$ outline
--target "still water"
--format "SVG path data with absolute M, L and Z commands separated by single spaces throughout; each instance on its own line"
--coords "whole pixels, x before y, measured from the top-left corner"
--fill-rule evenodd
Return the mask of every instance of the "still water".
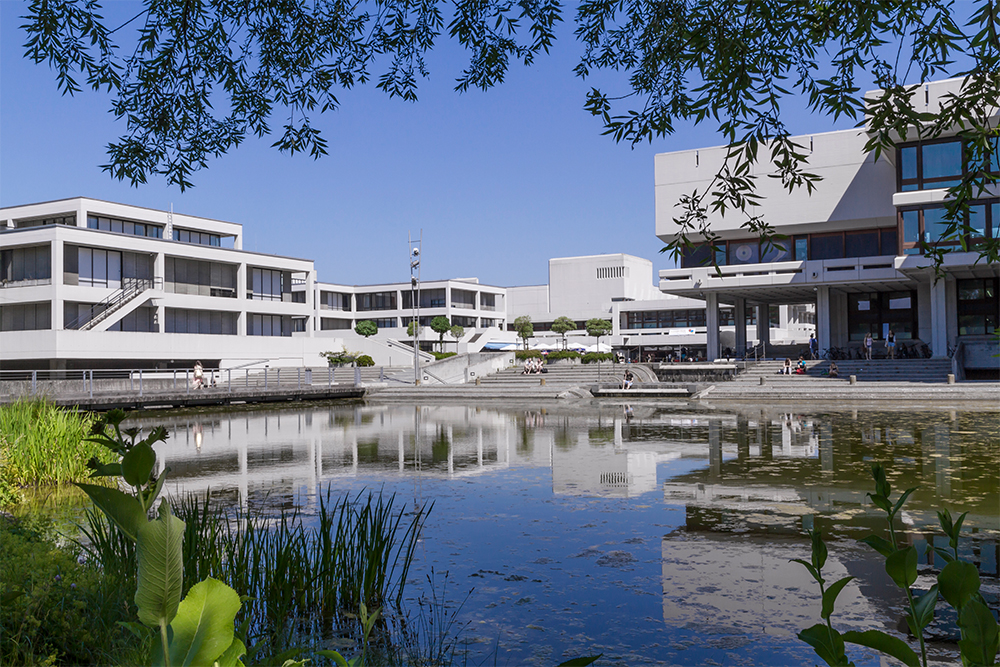
M 873 460 L 886 463 L 895 492 L 916 486 L 903 516 L 905 539 L 923 552 L 934 535 L 937 508 L 968 513 L 964 556 L 996 583 L 1000 529 L 1000 419 L 996 411 L 838 411 L 784 412 L 767 408 L 714 409 L 677 403 L 648 406 L 601 403 L 566 405 L 555 403 L 530 409 L 428 405 L 341 405 L 155 416 L 142 423 L 167 425 L 172 437 L 157 449 L 161 465 L 169 466 L 168 493 L 210 490 L 233 503 L 297 505 L 310 512 L 325 487 L 348 493 L 380 489 L 411 506 L 433 504 L 406 592 L 410 598 L 429 592 L 426 576 L 433 569 L 439 585 L 448 572 L 448 600 L 457 604 L 469 596 L 459 614 L 470 649 L 469 664 L 496 663 L 551 665 L 577 655 L 605 653 L 601 664 L 814 665 L 815 656 L 794 634 L 820 620 L 819 591 L 803 567 L 788 560 L 809 557 L 805 529 L 818 527 L 831 537 L 827 577 L 857 576 L 840 595 L 835 624 L 842 629 L 894 629 L 904 603 L 873 551 L 855 541 L 883 527 L 883 519 L 866 500 Z M 879 665 L 876 657 L 859 651 L 853 656 L 860 665 Z

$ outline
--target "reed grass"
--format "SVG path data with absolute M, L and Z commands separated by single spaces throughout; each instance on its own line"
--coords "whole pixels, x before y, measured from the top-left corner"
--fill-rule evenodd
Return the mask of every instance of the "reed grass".
M 83 441 L 88 436 L 93 419 L 92 415 L 63 409 L 40 399 L 21 399 L 0 408 L 0 476 L 6 483 L 20 487 L 60 484 L 87 480 L 91 471 L 85 465 L 94 456 L 104 463 L 111 462 L 113 456 L 100 444 Z
M 338 498 L 329 486 L 320 498 L 317 516 L 305 516 L 298 508 L 283 508 L 275 512 L 236 508 L 229 512 L 212 500 L 211 495 L 188 495 L 170 503 L 175 514 L 185 522 L 184 559 L 184 589 L 209 576 L 225 582 L 240 594 L 244 601 L 236 624 L 243 628 L 251 652 L 247 664 L 265 663 L 293 647 L 322 647 L 330 637 L 355 635 L 355 619 L 362 601 L 369 609 L 399 606 L 420 532 L 430 508 L 409 511 L 393 497 L 371 492 Z M 122 586 L 134 591 L 136 566 L 134 546 L 97 511 L 87 514 L 82 545 L 89 557 L 103 564 L 107 574 L 121 577 Z

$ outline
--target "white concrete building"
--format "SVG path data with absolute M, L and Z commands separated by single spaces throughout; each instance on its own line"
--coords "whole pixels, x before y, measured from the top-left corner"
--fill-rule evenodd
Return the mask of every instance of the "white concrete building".
M 997 369 L 995 333 L 1000 313 L 1000 267 L 979 261 L 978 252 L 962 252 L 957 238 L 942 239 L 945 189 L 956 183 L 966 169 L 961 138 L 950 136 L 923 142 L 910 139 L 877 159 L 862 150 L 869 136 L 861 129 L 795 137 L 808 153 L 808 170 L 824 178 L 811 195 L 801 188 L 789 194 L 777 180 L 758 173 L 758 189 L 765 198 L 754 214 L 761 214 L 786 239 L 769 248 L 740 227 L 741 215 L 709 213 L 710 226 L 723 240 L 716 257 L 722 275 L 710 264 L 712 248 L 704 244 L 682 258 L 681 268 L 660 271 L 660 289 L 669 294 L 705 299 L 709 357 L 717 356 L 722 345 L 719 337 L 720 305 L 729 305 L 738 313 L 754 307 L 760 314 L 775 305 L 814 305 L 820 348 L 857 346 L 871 332 L 880 346 L 891 329 L 900 342 L 920 341 L 929 345 L 935 356 L 942 356 L 959 347 L 966 369 L 991 374 Z M 661 154 L 655 157 L 656 235 L 665 242 L 674 239 L 678 199 L 696 189 L 704 192 L 724 160 L 727 148 L 720 147 Z M 972 205 L 970 222 L 982 238 L 1000 235 L 1000 192 L 994 184 Z M 930 109 L 961 84 L 957 79 L 922 85 L 913 93 Z M 945 276 L 938 281 L 923 251 L 935 245 L 955 246 L 942 267 Z M 767 327 L 758 328 L 760 339 L 768 340 Z M 736 348 L 744 344 L 737 327 Z M 991 173 L 1000 174 L 996 160 Z M 974 246 L 975 237 L 964 240 Z
M 312 261 L 243 251 L 242 225 L 91 199 L 83 197 L 0 209 L 0 369 L 189 368 L 198 359 L 207 367 L 276 366 L 320 366 L 326 364 L 321 352 L 342 348 L 344 332 L 322 330 L 316 272 Z M 351 332 L 350 348 L 371 354 L 377 363 L 389 364 L 386 344 L 362 339 Z M 398 364 L 412 363 L 412 355 L 396 347 L 394 353 Z

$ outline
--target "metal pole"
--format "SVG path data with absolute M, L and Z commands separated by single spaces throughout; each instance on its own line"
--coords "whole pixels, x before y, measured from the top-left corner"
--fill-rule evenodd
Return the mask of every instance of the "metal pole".
M 302 384 L 301 383 L 301 368 L 297 368 L 297 389 L 301 389 Z
M 190 393 L 191 382 L 190 381 L 189 375 L 190 371 L 186 370 L 185 371 L 185 379 L 186 393 Z
M 264 384 L 265 392 L 268 388 L 268 370 L 265 366 L 264 373 Z
M 134 371 L 130 369 L 129 373 L 130 387 L 130 393 L 134 393 L 135 389 L 134 375 Z
M 230 394 L 232 390 L 232 388 L 231 369 L 227 369 L 227 390 Z
M 143 395 L 143 380 L 142 369 L 140 369 L 139 372 L 139 394 L 141 398 Z
M 89 384 L 90 394 L 89 393 L 90 398 L 93 398 L 93 370 L 89 371 L 90 380 Z
M 176 390 L 177 377 L 177 373 L 175 368 L 173 371 L 173 390 Z
M 37 370 L 32 370 L 32 388 L 31 392 L 33 396 L 37 392 Z

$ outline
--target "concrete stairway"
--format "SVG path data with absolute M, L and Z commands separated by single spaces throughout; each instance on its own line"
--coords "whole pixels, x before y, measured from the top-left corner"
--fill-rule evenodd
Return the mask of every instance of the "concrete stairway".
M 562 365 L 551 365 L 546 367 L 548 373 L 522 375 L 523 366 L 518 366 L 481 378 L 481 385 L 496 388 L 519 388 L 535 386 L 541 386 L 541 380 L 545 380 L 545 386 L 563 389 L 574 387 L 588 387 L 600 383 L 619 382 L 626 367 L 618 364 L 604 363 L 598 368 L 598 364 Z M 644 381 L 642 370 L 646 370 L 644 366 L 637 364 L 629 366 L 637 376 L 637 380 Z
M 946 358 L 936 359 L 915 359 L 899 360 L 879 359 L 870 361 L 860 360 L 848 360 L 836 361 L 841 380 L 855 374 L 858 382 L 916 382 L 945 383 L 952 368 L 951 360 Z M 736 379 L 728 384 L 739 385 L 744 384 L 759 385 L 761 376 L 765 378 L 765 382 L 775 384 L 800 382 L 807 377 L 829 379 L 827 373 L 830 365 L 830 361 L 806 361 L 807 376 L 777 374 L 783 365 L 783 360 L 768 360 L 749 365 L 747 371 L 738 375 Z

